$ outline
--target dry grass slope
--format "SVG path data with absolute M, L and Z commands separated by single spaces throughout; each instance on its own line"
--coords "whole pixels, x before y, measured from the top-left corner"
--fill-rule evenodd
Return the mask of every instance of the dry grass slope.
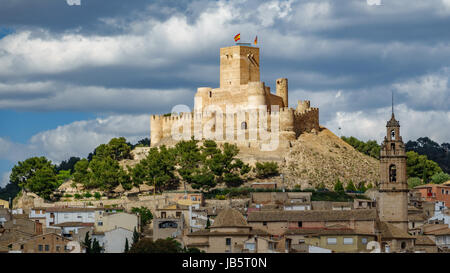
M 293 146 L 286 158 L 286 163 L 283 167 L 283 171 L 290 177 L 289 181 L 300 184 L 304 187 L 315 187 L 318 183 L 323 182 L 328 188 L 332 188 L 335 181 L 338 177 L 344 184 L 351 180 L 356 184 L 362 181 L 369 183 L 375 184 L 379 177 L 379 161 L 373 158 L 360 153 L 326 128 L 321 127 L 321 131 L 316 134 L 310 133 L 303 133 L 293 144 Z

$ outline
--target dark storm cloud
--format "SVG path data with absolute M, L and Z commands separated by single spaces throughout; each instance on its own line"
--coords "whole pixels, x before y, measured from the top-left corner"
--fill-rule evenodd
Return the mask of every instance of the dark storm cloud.
M 176 103 L 183 103 L 192 106 L 194 92 L 198 86 L 219 87 L 219 47 L 232 44 L 232 36 L 240 31 L 245 42 L 258 34 L 261 51 L 261 79 L 274 91 L 276 78 L 288 77 L 291 106 L 298 99 L 311 99 L 313 105 L 321 105 L 321 121 L 326 122 L 335 118 L 338 112 L 352 112 L 374 113 L 390 104 L 390 94 L 394 90 L 398 103 L 408 106 L 407 110 L 423 112 L 438 111 L 445 113 L 449 111 L 450 100 L 448 94 L 448 68 L 450 61 L 449 30 L 450 18 L 450 2 L 441 0 L 419 1 L 382 1 L 384 6 L 368 6 L 365 0 L 331 1 L 168 1 L 119 1 L 81 0 L 81 6 L 68 6 L 65 0 L 45 0 L 39 1 L 7 0 L 0 10 L 0 25 L 20 33 L 30 31 L 30 37 L 15 36 L 2 50 L 0 41 L 0 62 L 7 68 L 0 67 L 0 82 L 5 84 L 4 98 L 0 107 L 10 108 L 56 110 L 46 104 L 32 103 L 33 99 L 48 99 L 49 93 L 40 89 L 28 96 L 29 103 L 19 105 L 14 102 L 14 92 L 6 90 L 11 82 L 23 83 L 49 82 L 57 85 L 51 88 L 50 98 L 73 110 L 113 113 L 146 113 L 145 99 L 156 112 L 164 112 Z M 63 93 L 70 101 L 74 92 L 82 92 L 83 88 L 99 94 L 84 92 L 86 103 L 64 103 Z M 121 92 L 138 96 L 123 106 Z M 21 44 L 29 42 L 33 51 L 25 47 L 15 51 L 14 38 Z M 155 103 L 157 96 L 173 96 L 177 90 L 184 90 L 178 96 Z M 16 86 L 17 98 L 26 96 L 27 88 Z M 114 94 L 108 101 L 108 91 Z

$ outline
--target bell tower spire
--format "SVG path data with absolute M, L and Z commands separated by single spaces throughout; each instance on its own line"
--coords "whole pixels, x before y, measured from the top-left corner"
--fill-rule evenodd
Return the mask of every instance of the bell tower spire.
M 406 167 L 406 160 L 407 158 L 403 141 L 400 135 L 400 123 L 395 119 L 394 112 L 394 108 L 393 91 L 392 94 L 392 115 L 386 126 L 387 133 L 381 146 L 380 157 L 380 171 L 379 198 L 377 207 L 380 220 L 386 222 L 390 223 L 407 232 L 408 230 L 408 189 Z

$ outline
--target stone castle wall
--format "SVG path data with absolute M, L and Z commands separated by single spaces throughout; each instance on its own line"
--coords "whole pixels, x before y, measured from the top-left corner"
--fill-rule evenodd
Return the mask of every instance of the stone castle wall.
M 280 78 L 276 80 L 276 94 L 272 94 L 269 87 L 260 81 L 260 67 L 259 48 L 246 46 L 233 46 L 220 49 L 220 88 L 202 87 L 198 88 L 194 98 L 194 112 L 188 113 L 174 114 L 170 116 L 164 116 L 152 115 L 150 120 L 151 132 L 151 146 L 156 146 L 162 142 L 169 145 L 166 140 L 190 139 L 194 135 L 200 140 L 198 136 L 202 135 L 201 139 L 212 138 L 218 141 L 224 140 L 251 147 L 249 142 L 255 142 L 252 146 L 261 144 L 265 141 L 258 132 L 265 128 L 269 133 L 272 126 L 272 118 L 276 117 L 279 125 L 279 140 L 284 141 L 295 140 L 301 133 L 310 131 L 314 129 L 319 130 L 319 109 L 310 107 L 310 101 L 299 101 L 296 109 L 289 108 L 288 99 L 288 78 Z M 227 122 L 233 121 L 233 133 L 232 137 L 226 135 Z M 278 106 L 279 115 L 270 116 L 272 106 Z M 214 137 L 194 133 L 206 127 L 203 133 L 212 132 Z M 258 109 L 265 106 L 264 115 L 248 109 Z M 184 136 L 173 138 L 174 134 L 179 134 Z M 257 123 L 256 127 L 252 126 L 253 122 Z

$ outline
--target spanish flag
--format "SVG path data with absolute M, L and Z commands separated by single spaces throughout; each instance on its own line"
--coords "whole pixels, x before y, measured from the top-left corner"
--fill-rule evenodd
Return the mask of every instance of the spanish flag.
M 235 41 L 236 42 L 240 40 L 240 33 L 236 34 L 238 35 L 235 35 L 234 39 Z
M 257 41 L 258 39 L 256 35 L 254 42 L 255 46 L 257 43 Z

